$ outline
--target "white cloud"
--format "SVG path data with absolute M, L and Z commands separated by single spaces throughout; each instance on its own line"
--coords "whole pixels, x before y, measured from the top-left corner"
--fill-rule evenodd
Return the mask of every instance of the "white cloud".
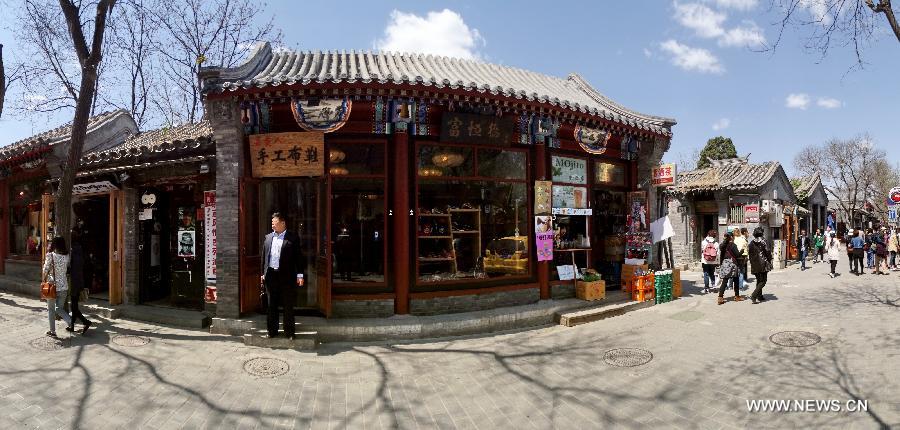
M 829 0 L 799 0 L 798 5 L 801 8 L 805 8 L 808 12 L 814 22 L 818 22 L 823 26 L 829 26 L 832 21 L 832 17 L 829 11 L 830 7 L 828 3 Z
M 730 125 L 730 119 L 726 118 L 721 118 L 712 125 L 712 129 L 716 131 L 727 129 Z
M 828 109 L 835 109 L 842 106 L 842 102 L 834 98 L 820 97 L 817 101 L 817 106 Z
M 758 0 L 714 0 L 718 7 L 725 9 L 734 9 L 747 11 L 755 8 L 758 4 Z
M 649 49 L 644 47 L 643 52 L 646 58 L 652 58 L 653 56 L 653 52 Z
M 719 46 L 728 47 L 747 47 L 757 49 L 765 47 L 766 43 L 766 39 L 761 28 L 754 21 L 744 21 L 743 26 L 734 28 L 729 30 L 719 38 L 718 42 Z
M 703 73 L 723 73 L 725 70 L 717 58 L 710 51 L 700 48 L 694 48 L 677 42 L 676 40 L 670 39 L 660 45 L 662 50 L 672 55 L 671 62 L 675 65 L 685 70 L 692 71 L 697 71 Z
M 706 38 L 714 38 L 722 36 L 725 32 L 722 25 L 728 16 L 723 13 L 714 11 L 705 5 L 698 3 L 693 3 L 681 4 L 676 1 L 674 4 L 675 10 L 674 18 L 682 25 L 693 30 L 698 36 Z
M 390 15 L 390 21 L 384 31 L 384 39 L 380 39 L 375 42 L 376 49 L 386 51 L 423 53 L 469 59 L 480 59 L 479 47 L 484 46 L 485 41 L 477 29 L 470 28 L 458 13 L 448 9 L 439 12 L 431 11 L 424 17 L 409 13 L 393 10 Z
M 808 94 L 802 93 L 791 93 L 786 97 L 785 102 L 785 106 L 788 108 L 806 110 L 810 103 L 810 98 Z

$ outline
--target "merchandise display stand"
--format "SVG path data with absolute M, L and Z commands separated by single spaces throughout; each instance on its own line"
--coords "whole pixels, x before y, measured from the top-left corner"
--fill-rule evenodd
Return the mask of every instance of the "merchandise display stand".
M 475 270 L 479 256 L 482 242 L 481 225 L 481 209 L 477 207 L 469 209 L 449 209 L 450 217 L 450 235 L 453 243 L 455 264 L 454 273 L 460 266 L 458 259 L 459 255 L 456 251 L 456 247 L 457 239 L 464 240 L 474 240 L 476 245 L 472 248 L 480 250 L 475 255 L 472 267 Z
M 418 275 L 421 276 L 422 269 L 423 264 L 431 265 L 436 264 L 445 264 L 449 265 L 450 273 L 457 274 L 457 258 L 453 241 L 451 215 L 430 213 L 431 214 L 419 214 L 420 220 L 420 224 L 426 224 L 422 222 L 421 218 L 428 218 L 436 224 L 429 226 L 433 229 L 426 234 L 422 232 L 417 233 L 418 246 L 417 269 Z M 428 256 L 422 254 L 424 249 L 435 250 L 434 246 L 423 246 L 424 242 L 436 242 L 446 244 L 442 248 L 449 251 L 449 256 Z M 445 230 L 443 233 L 433 233 L 438 229 L 436 225 L 443 225 Z

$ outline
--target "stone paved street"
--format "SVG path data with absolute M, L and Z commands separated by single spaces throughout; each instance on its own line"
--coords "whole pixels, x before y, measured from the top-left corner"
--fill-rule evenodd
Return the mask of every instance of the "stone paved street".
M 900 276 L 844 276 L 830 280 L 822 263 L 803 273 L 794 267 L 770 274 L 767 303 L 731 302 L 717 306 L 713 295 L 696 295 L 622 316 L 572 328 L 558 326 L 490 336 L 396 344 L 329 344 L 312 353 L 245 347 L 233 338 L 122 321 L 102 321 L 88 337 L 65 338 L 61 350 L 38 350 L 46 328 L 46 311 L 41 302 L 3 293 L 0 301 L 0 428 L 163 429 L 192 428 L 517 428 L 900 428 Z M 867 400 L 868 412 L 748 412 L 748 399 L 820 400 Z M 652 352 L 652 362 L 634 367 L 616 367 L 604 362 L 604 352 L 616 348 L 637 348 Z M 807 347 L 786 347 L 773 344 L 768 337 L 782 331 L 809 331 L 821 337 L 820 343 Z M 252 358 L 280 359 L 290 367 L 260 366 L 258 372 L 288 372 L 276 377 L 253 376 L 244 371 Z M 684 276 L 687 281 L 699 279 L 693 272 Z M 686 292 L 698 291 L 688 281 Z

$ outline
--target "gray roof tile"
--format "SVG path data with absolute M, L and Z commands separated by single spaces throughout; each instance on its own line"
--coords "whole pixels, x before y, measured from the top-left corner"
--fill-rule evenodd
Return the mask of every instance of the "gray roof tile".
M 780 163 L 773 161 L 756 164 L 752 164 L 744 162 L 733 163 L 678 173 L 678 184 L 674 187 L 674 191 L 685 194 L 692 192 L 727 190 L 732 191 L 755 190 L 769 182 L 776 173 L 781 171 L 781 175 L 785 175 Z
M 36 150 L 51 146 L 61 142 L 69 141 L 71 133 L 71 123 L 52 129 L 2 147 L 0 147 L 0 161 L 5 161 L 30 152 Z M 102 113 L 90 118 L 88 125 L 88 134 L 121 116 L 131 116 L 126 110 L 117 110 Z

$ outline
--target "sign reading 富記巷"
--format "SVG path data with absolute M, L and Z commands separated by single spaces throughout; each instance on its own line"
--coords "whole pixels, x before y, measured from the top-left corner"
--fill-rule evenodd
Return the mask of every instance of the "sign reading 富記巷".
M 470 143 L 478 143 L 504 145 L 510 142 L 515 126 L 514 122 L 508 118 L 503 118 L 492 115 L 484 115 L 455 112 L 445 112 L 442 118 L 440 141 L 445 142 Z
M 311 131 L 309 132 L 297 132 L 258 134 L 249 136 L 250 153 L 252 173 L 255 178 L 271 177 L 324 176 L 324 133 Z
M 676 165 L 671 163 L 669 164 L 663 164 L 652 169 L 652 185 L 657 186 L 666 186 L 675 184 L 676 170 Z

